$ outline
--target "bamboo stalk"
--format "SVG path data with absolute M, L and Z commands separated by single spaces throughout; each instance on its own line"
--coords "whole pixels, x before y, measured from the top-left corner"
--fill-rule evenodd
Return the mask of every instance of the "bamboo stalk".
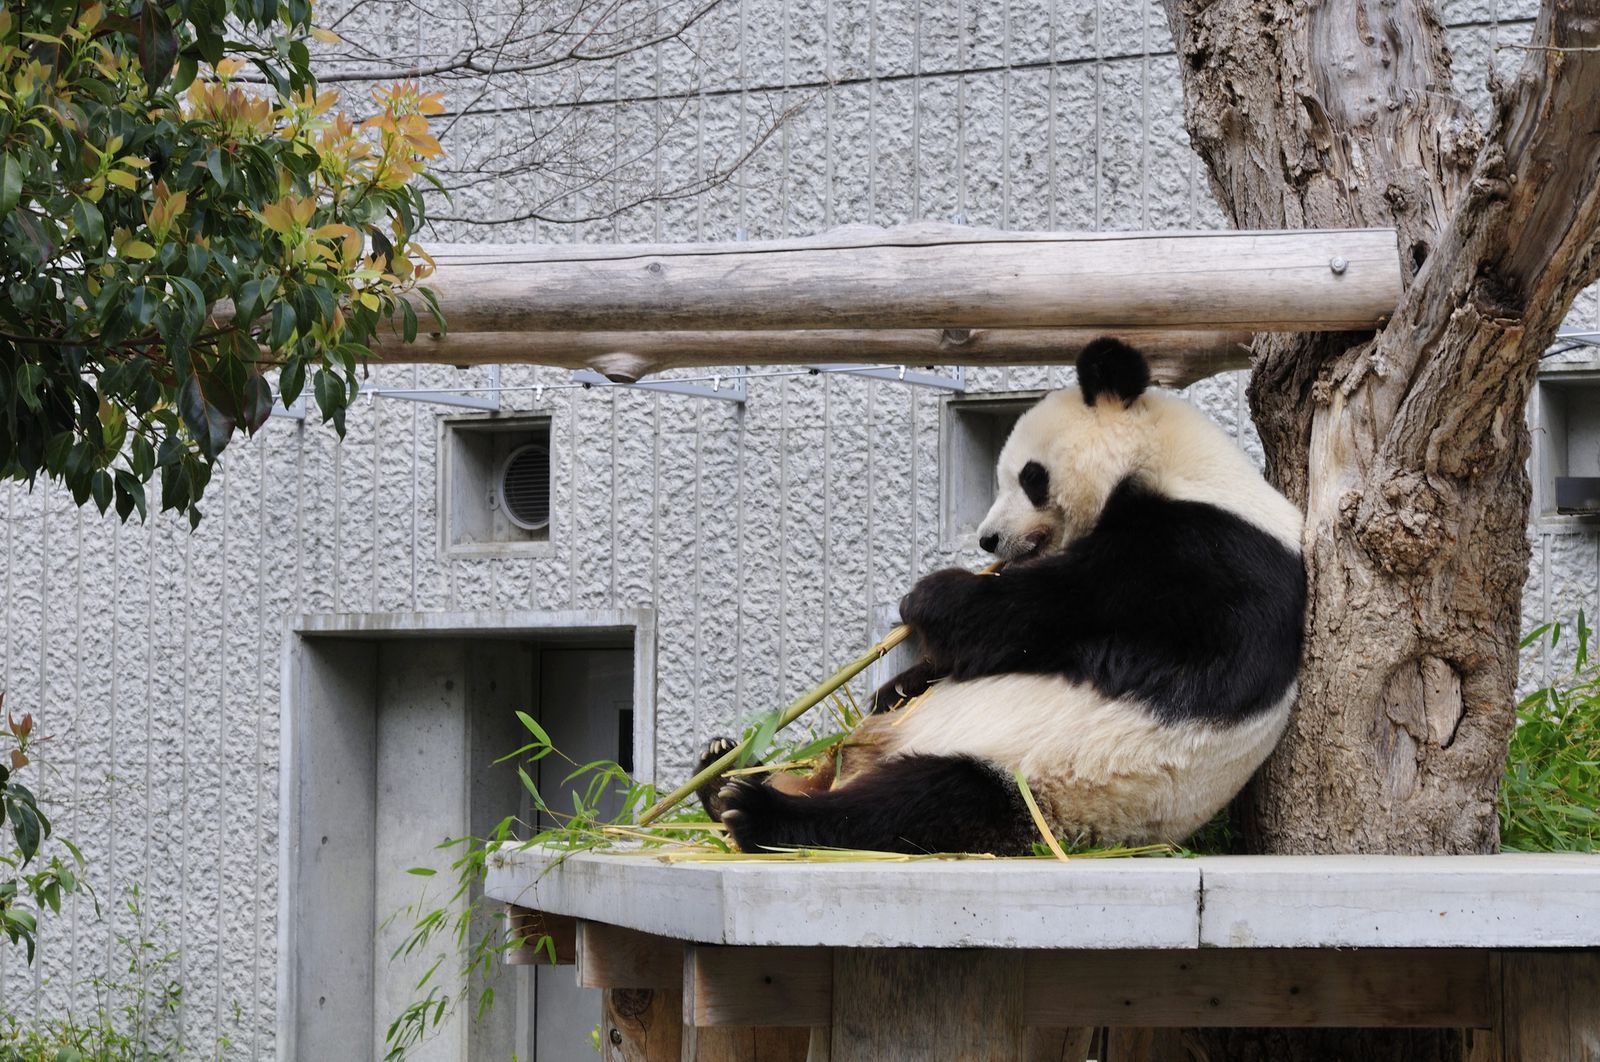
M 870 649 L 819 685 L 796 700 L 783 710 L 774 733 L 783 729 L 828 697 L 833 692 L 905 640 L 912 633 L 909 626 L 901 623 Z M 637 825 L 647 825 L 664 814 L 709 781 L 721 774 L 744 754 L 756 735 L 752 732 L 744 737 L 740 742 L 640 815 Z M 997 560 L 980 573 L 987 575 L 998 574 L 1005 562 Z
M 902 624 L 892 629 L 886 637 L 834 675 L 793 702 L 781 713 L 776 730 L 781 730 L 827 698 L 835 690 L 901 643 L 911 632 L 910 626 Z M 751 733 L 743 738 L 738 744 L 641 814 L 637 824 L 645 825 L 664 814 L 713 778 L 717 777 L 745 753 L 755 735 Z

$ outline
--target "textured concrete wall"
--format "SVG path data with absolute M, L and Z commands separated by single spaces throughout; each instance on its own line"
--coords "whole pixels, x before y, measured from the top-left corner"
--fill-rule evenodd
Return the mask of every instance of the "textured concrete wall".
M 185 993 L 177 1027 L 189 1051 L 259 1059 L 274 1055 L 277 881 L 279 657 L 286 617 L 296 613 L 505 608 L 654 608 L 659 616 L 660 761 L 666 778 L 682 775 L 698 742 L 799 691 L 869 641 L 872 625 L 918 575 L 941 565 L 979 563 L 976 551 L 943 548 L 938 524 L 940 394 L 894 383 L 830 377 L 753 381 L 745 405 L 623 390 L 546 392 L 538 408 L 554 417 L 556 517 L 549 557 L 442 560 L 437 547 L 435 407 L 390 399 L 360 403 L 341 444 L 325 427 L 279 420 L 228 451 L 196 534 L 170 518 L 125 526 L 76 509 L 59 490 L 0 486 L 0 680 L 9 708 L 38 715 L 53 775 L 46 781 L 59 831 L 83 844 L 103 916 L 82 896 L 45 928 L 37 967 L 0 948 L 0 981 L 7 1006 L 47 1016 L 94 1003 L 75 983 L 117 961 L 113 936 L 131 928 L 122 900 L 136 884 Z M 810 100 L 731 181 L 693 200 L 652 205 L 588 225 L 443 226 L 440 239 L 549 240 L 725 239 L 803 233 L 852 222 L 888 224 L 916 217 L 1023 228 L 1205 228 L 1222 223 L 1183 135 L 1177 65 L 1158 9 L 1121 0 L 1060 0 L 1052 5 L 975 0 L 729 0 L 692 37 L 711 65 L 697 86 L 686 52 L 669 46 L 613 71 L 610 93 L 590 91 L 588 138 L 610 135 L 620 148 L 649 142 L 666 110 L 681 116 L 645 163 L 664 178 L 693 173 L 760 125 L 760 114 Z M 1581 527 L 1536 525 L 1526 622 L 1596 606 L 1597 539 Z M 1480 87 L 1496 43 L 1525 35 L 1531 0 L 1446 4 L 1462 83 Z M 447 52 L 451 25 L 399 4 L 359 8 L 341 32 L 426 56 Z M 448 142 L 464 158 L 534 134 L 553 118 L 497 96 L 501 112 L 458 122 Z M 1237 375 L 1196 385 L 1189 394 L 1256 453 Z M 481 385 L 487 376 L 441 368 L 377 369 L 369 384 L 392 387 Z M 1032 388 L 1065 382 L 1065 370 L 1014 369 L 969 374 L 977 391 Z M 456 211 L 499 215 L 520 196 L 491 186 L 461 194 Z M 505 386 L 561 383 L 565 374 L 522 367 L 504 371 Z M 508 407 L 534 409 L 531 390 L 507 392 Z M 1579 318 L 1600 325 L 1592 297 Z

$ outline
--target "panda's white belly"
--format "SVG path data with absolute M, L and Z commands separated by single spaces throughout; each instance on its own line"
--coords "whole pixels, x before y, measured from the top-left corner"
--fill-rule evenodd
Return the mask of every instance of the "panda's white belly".
M 1271 752 L 1283 732 L 1295 691 L 1291 688 L 1277 706 L 1239 725 L 1221 726 L 1200 723 L 1162 724 L 1136 702 L 1107 699 L 1087 686 L 1056 676 L 1004 675 L 963 682 L 943 681 L 877 733 L 885 754 L 969 755 L 991 761 L 1010 773 L 1020 768 L 1052 827 L 1062 836 L 1089 834 L 1103 843 L 1180 842 L 1230 800 Z

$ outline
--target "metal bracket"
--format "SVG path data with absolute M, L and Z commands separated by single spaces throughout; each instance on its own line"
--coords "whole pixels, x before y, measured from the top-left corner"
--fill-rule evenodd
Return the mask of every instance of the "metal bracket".
M 960 393 L 965 391 L 965 368 L 957 366 L 944 373 L 935 371 L 930 367 L 921 369 L 899 366 L 841 363 L 823 363 L 806 366 L 813 369 L 877 379 L 893 380 L 913 385 L 942 389 Z
M 269 418 L 283 418 L 303 422 L 307 419 L 305 398 L 301 396 L 292 405 L 286 406 L 282 403 L 281 398 L 275 400 L 273 405 L 269 412 Z
M 474 410 L 497 411 L 501 408 L 497 393 L 482 397 L 443 391 L 402 389 L 373 388 L 361 391 L 362 395 L 378 398 L 398 399 Z
M 715 378 L 712 383 L 675 381 L 670 379 L 622 383 L 610 381 L 598 372 L 586 369 L 573 371 L 571 379 L 588 387 L 605 388 L 623 387 L 740 403 L 746 402 L 747 390 L 744 370 L 740 368 L 730 371 L 726 377 Z
M 463 393 L 475 389 L 443 390 L 392 388 L 363 389 L 361 394 L 375 398 L 381 397 L 421 402 L 458 408 L 495 412 L 501 409 L 500 395 L 501 367 L 493 363 L 489 368 L 489 382 L 482 390 L 487 392 L 486 398 Z
M 1600 346 L 1600 330 L 1582 329 L 1569 326 L 1561 326 L 1555 336 L 1559 339 L 1563 339 L 1590 346 Z

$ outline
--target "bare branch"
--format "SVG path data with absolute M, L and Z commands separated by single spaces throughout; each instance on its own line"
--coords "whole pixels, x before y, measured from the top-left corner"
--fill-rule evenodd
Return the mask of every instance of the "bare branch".
M 560 195 L 545 199 L 536 206 L 516 213 L 489 218 L 466 215 L 438 214 L 433 220 L 479 226 L 496 226 L 528 221 L 538 221 L 557 224 L 572 224 L 608 220 L 648 203 L 676 201 L 693 198 L 729 182 L 761 149 L 782 126 L 812 102 L 817 94 L 809 94 L 799 102 L 785 108 L 764 124 L 755 137 L 740 153 L 726 164 L 714 166 L 711 171 L 675 187 L 665 189 L 655 188 L 639 190 L 624 200 L 591 212 L 562 214 L 551 209 L 554 203 L 614 179 L 615 173 L 626 166 L 617 166 L 606 173 L 589 177 L 572 186 L 564 187 Z M 639 161 L 649 157 L 660 142 L 659 137 L 656 144 L 638 154 L 633 161 Z M 513 168 L 497 176 L 496 180 L 505 180 L 519 171 Z M 478 182 L 464 182 L 462 187 Z
M 661 172 L 662 149 L 703 118 L 707 97 L 696 89 L 714 68 L 701 52 L 717 28 L 705 29 L 723 0 L 505 0 L 487 5 L 468 0 L 350 0 L 349 7 L 332 17 L 349 39 L 318 49 L 319 80 L 351 92 L 376 80 L 415 79 L 448 90 L 438 138 L 448 154 L 433 171 L 450 194 L 473 193 L 431 219 L 438 225 L 475 227 L 527 223 L 570 224 L 602 222 L 655 203 L 687 200 L 726 184 L 768 144 L 773 133 L 815 97 L 785 90 L 744 98 L 738 132 L 694 161 L 689 171 Z M 359 32 L 366 25 L 403 26 L 426 24 L 428 38 L 450 41 L 450 54 L 415 54 L 395 45 L 407 34 Z M 651 65 L 673 67 L 681 80 L 665 91 Z M 515 204 L 504 211 L 479 205 Z
M 1374 358 L 1390 376 L 1410 383 L 1384 452 L 1389 463 L 1405 462 L 1460 476 L 1504 441 L 1503 420 L 1510 408 L 1519 408 L 1533 371 L 1579 291 L 1600 276 L 1600 136 L 1596 135 L 1592 101 L 1600 98 L 1600 4 L 1545 4 L 1528 57 L 1517 78 L 1498 95 L 1494 127 L 1470 182 L 1468 196 L 1404 303 Z

